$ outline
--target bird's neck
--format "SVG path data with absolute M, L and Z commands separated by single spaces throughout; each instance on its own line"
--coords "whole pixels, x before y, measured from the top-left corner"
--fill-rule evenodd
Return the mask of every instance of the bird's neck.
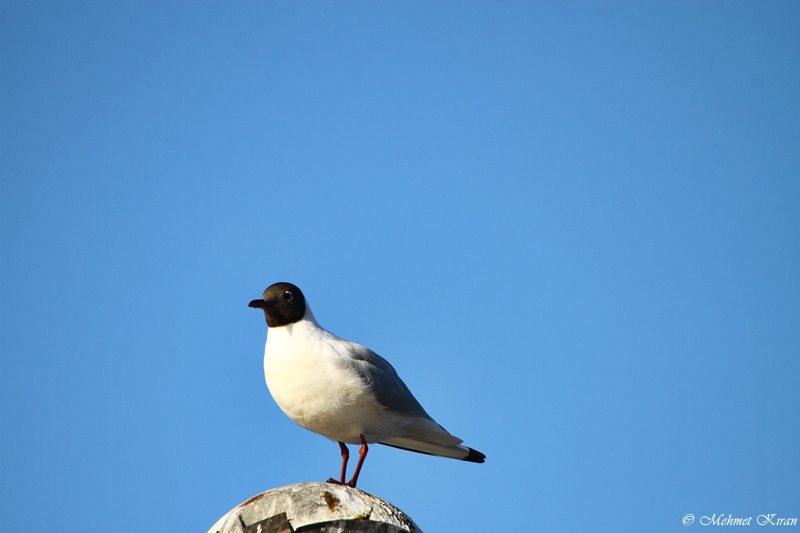
M 324 331 L 317 322 L 310 308 L 306 305 L 306 310 L 303 317 L 300 321 L 282 326 L 269 328 L 268 333 L 268 341 L 271 337 L 276 340 L 281 339 L 284 341 L 289 340 L 295 336 L 300 335 L 304 337 L 316 337 Z

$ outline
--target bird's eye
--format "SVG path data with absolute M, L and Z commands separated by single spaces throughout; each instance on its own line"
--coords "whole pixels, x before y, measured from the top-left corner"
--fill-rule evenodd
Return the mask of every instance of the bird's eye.
M 293 300 L 293 296 L 291 292 L 290 291 L 286 291 L 285 293 L 284 291 L 283 298 L 287 301 L 291 301 Z

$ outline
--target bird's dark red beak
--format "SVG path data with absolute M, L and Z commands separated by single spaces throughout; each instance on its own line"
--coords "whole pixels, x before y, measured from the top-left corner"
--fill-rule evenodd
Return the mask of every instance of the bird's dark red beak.
M 256 299 L 251 301 L 248 305 L 248 307 L 253 308 L 258 308 L 263 309 L 267 307 L 267 303 L 265 300 L 261 299 Z

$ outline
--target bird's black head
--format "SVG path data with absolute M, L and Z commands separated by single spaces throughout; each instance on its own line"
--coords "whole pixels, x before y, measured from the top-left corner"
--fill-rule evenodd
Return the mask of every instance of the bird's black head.
M 280 282 L 270 286 L 265 290 L 261 299 L 254 300 L 249 303 L 249 307 L 262 309 L 265 313 L 266 321 L 269 327 L 280 327 L 300 321 L 305 316 L 306 306 L 304 295 L 298 287 L 290 283 Z

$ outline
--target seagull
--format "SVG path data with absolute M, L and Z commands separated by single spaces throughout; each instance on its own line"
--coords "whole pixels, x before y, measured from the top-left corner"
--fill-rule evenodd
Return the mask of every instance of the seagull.
M 390 363 L 371 350 L 361 345 L 338 337 L 324 329 L 317 323 L 300 289 L 291 283 L 279 282 L 268 287 L 261 298 L 250 302 L 248 307 L 263 309 L 268 327 L 264 358 L 264 369 L 267 386 L 273 398 L 284 413 L 302 427 L 339 443 L 342 459 L 341 472 L 338 480 L 331 478 L 327 482 L 355 487 L 368 450 L 368 444 L 377 443 L 410 451 L 478 463 L 484 463 L 485 455 L 461 444 L 462 440 L 450 434 L 431 418 L 412 394 Z M 349 451 L 346 444 L 361 445 L 357 465 L 350 481 L 345 483 Z

